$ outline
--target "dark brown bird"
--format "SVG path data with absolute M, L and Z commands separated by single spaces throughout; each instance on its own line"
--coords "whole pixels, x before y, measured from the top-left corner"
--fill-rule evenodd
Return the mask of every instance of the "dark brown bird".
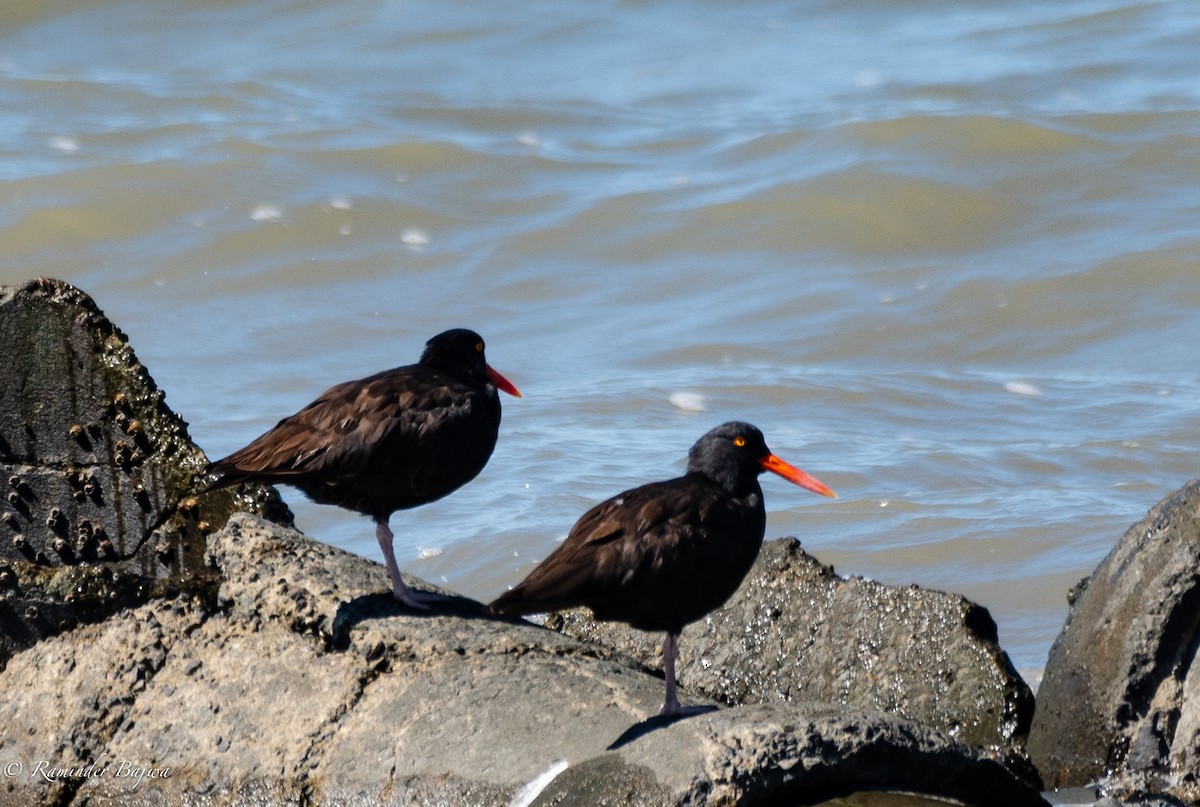
M 403 583 L 395 558 L 389 520 L 393 512 L 429 503 L 449 494 L 477 476 L 493 453 L 502 414 L 497 389 L 520 398 L 517 388 L 485 362 L 483 338 L 471 330 L 455 328 L 429 339 L 418 363 L 332 386 L 306 407 L 281 421 L 246 447 L 209 465 L 208 471 L 220 476 L 208 489 L 221 488 L 249 480 L 293 485 L 317 503 L 332 504 L 370 516 L 376 522 L 376 535 L 388 569 L 395 598 L 408 606 L 425 609 L 427 605 Z
M 680 715 L 674 672 L 681 629 L 724 604 L 740 584 L 756 559 L 765 533 L 766 512 L 758 476 L 766 469 L 821 495 L 836 497 L 824 484 L 772 454 L 758 428 L 743 422 L 728 422 L 709 431 L 691 448 L 685 476 L 628 490 L 592 508 L 579 519 L 566 538 L 525 580 L 487 606 L 490 613 L 516 616 L 588 605 L 597 620 L 626 622 L 638 630 L 666 632 L 663 649 L 666 696 L 661 715 Z

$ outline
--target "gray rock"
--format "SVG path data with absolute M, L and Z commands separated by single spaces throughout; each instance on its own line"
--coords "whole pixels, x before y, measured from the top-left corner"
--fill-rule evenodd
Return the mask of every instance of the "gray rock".
M 630 804 L 724 804 L 735 793 L 747 803 L 767 803 L 777 794 L 821 793 L 821 788 L 891 787 L 973 799 L 986 806 L 1000 793 L 1011 805 L 1043 804 L 1026 779 L 995 758 L 924 727 L 863 710 L 796 704 L 723 709 L 669 724 L 657 717 L 662 681 L 578 641 L 528 623 L 486 618 L 476 602 L 450 596 L 431 614 L 410 613 L 392 602 L 384 568 L 255 517 L 237 514 L 209 540 L 208 562 L 222 580 L 215 600 L 189 596 L 153 601 L 58 635 L 14 655 L 0 680 L 19 697 L 0 704 L 0 762 L 18 760 L 28 772 L 38 764 L 75 773 L 52 782 L 25 775 L 4 779 L 0 805 L 34 804 L 145 805 L 166 803 L 508 805 L 532 779 L 569 765 L 553 787 L 579 801 L 598 789 L 638 794 Z
M 815 798 L 874 788 L 935 795 L 982 807 L 1020 807 L 1024 805 L 1047 805 L 1036 790 L 980 750 L 955 742 L 929 728 L 882 714 L 829 705 L 792 703 L 728 708 L 652 728 L 607 754 L 570 767 L 547 786 L 533 803 L 534 807 L 592 807 L 603 804 L 636 804 L 644 807 L 808 803 Z
M 560 757 L 582 759 L 600 751 L 627 726 L 654 713 L 660 692 L 658 682 L 634 669 L 601 659 L 588 647 L 532 625 L 485 618 L 480 603 L 452 597 L 433 615 L 414 614 L 395 605 L 382 566 L 247 517 L 234 517 L 225 531 L 213 537 L 212 556 L 227 578 L 218 595 L 234 618 L 281 626 L 315 636 L 331 652 L 353 657 L 362 670 L 363 686 L 354 695 L 354 707 L 340 716 L 328 739 L 310 754 L 314 767 L 304 775 L 315 791 L 340 799 L 364 794 L 380 802 L 406 804 L 418 794 L 436 791 L 454 794 L 464 787 L 489 788 L 507 796 Z M 424 581 L 408 579 L 417 589 L 430 589 Z
M 1165 795 L 1139 794 L 1127 794 L 1119 799 L 1108 795 L 1095 803 L 1095 807 L 1188 807 L 1183 801 Z
M 1196 480 L 1157 504 L 1142 521 L 1132 526 L 1086 582 L 1076 589 L 1067 622 L 1050 651 L 1029 743 L 1030 752 L 1049 786 L 1081 785 L 1107 776 L 1113 793 L 1167 794 L 1195 804 L 1200 798 L 1200 667 L 1194 664 L 1200 621 L 1200 482 Z
M 1018 760 L 1033 712 L 1033 695 L 997 642 L 996 626 L 986 610 L 960 596 L 917 588 L 889 586 L 859 578 L 843 578 L 804 552 L 795 538 L 766 542 L 748 577 L 726 606 L 684 630 L 677 674 L 682 688 L 728 704 L 777 703 L 781 701 L 814 701 L 885 712 L 929 725 L 965 743 L 994 748 Z M 639 661 L 647 669 L 661 672 L 661 636 L 633 630 L 622 624 L 595 622 L 584 608 L 549 616 L 546 624 L 578 638 L 603 644 Z
M 13 651 L 79 623 L 93 621 L 121 608 L 171 590 L 199 591 L 212 582 L 203 574 L 204 535 L 221 526 L 234 509 L 253 509 L 289 523 L 291 516 L 269 489 L 249 488 L 237 497 L 226 491 L 198 497 L 189 493 L 207 463 L 202 452 L 189 440 L 185 423 L 165 405 L 163 394 L 137 359 L 124 334 L 108 320 L 87 295 L 62 281 L 39 279 L 19 287 L 0 286 L 0 433 L 0 667 Z
M 215 607 L 199 598 L 153 602 L 46 640 L 12 657 L 3 682 L 24 696 L 4 703 L 0 760 L 17 759 L 30 771 L 39 760 L 61 770 L 101 764 L 104 774 L 50 783 L 22 777 L 7 780 L 11 805 L 87 798 L 89 804 L 176 803 L 201 796 L 213 803 L 355 802 L 366 804 L 506 804 L 511 795 L 559 757 L 583 759 L 601 752 L 613 738 L 657 709 L 660 683 L 638 671 L 596 658 L 588 647 L 541 628 L 484 618 L 480 604 L 452 597 L 433 615 L 413 614 L 394 604 L 383 567 L 249 515 L 236 515 L 210 539 L 209 563 L 222 580 Z M 119 776 L 120 768 L 166 772 L 133 788 L 130 776 Z

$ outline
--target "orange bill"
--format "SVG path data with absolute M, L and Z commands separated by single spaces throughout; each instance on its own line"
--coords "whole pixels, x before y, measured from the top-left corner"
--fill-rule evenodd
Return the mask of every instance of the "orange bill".
M 499 390 L 518 398 L 523 397 L 514 385 L 498 372 L 489 365 L 486 368 L 488 376 L 491 381 Z
M 772 472 L 797 485 L 821 495 L 837 499 L 836 493 L 812 476 L 772 454 L 768 455 L 759 461 L 764 469 Z

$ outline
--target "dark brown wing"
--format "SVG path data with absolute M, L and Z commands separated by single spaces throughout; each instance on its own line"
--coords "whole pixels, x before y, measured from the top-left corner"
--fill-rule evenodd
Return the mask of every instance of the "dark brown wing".
M 425 503 L 451 492 L 479 473 L 494 449 L 500 416 L 498 400 L 425 366 L 413 365 L 331 387 L 308 406 L 278 424 L 244 448 L 210 465 L 210 472 L 222 475 L 214 488 L 250 479 L 296 485 L 316 500 L 375 514 Z
M 587 605 L 599 619 L 624 621 L 645 630 L 676 630 L 722 604 L 741 582 L 758 553 L 766 523 L 761 494 L 740 498 L 729 495 L 704 476 L 691 475 L 630 490 L 592 508 L 576 523 L 565 541 L 520 584 L 488 606 L 493 613 L 516 615 Z
M 329 467 L 329 449 L 335 442 L 344 441 L 344 435 L 360 428 L 362 420 L 347 422 L 346 414 L 358 403 L 360 388 L 356 382 L 348 382 L 331 388 L 306 407 L 295 414 L 282 419 L 271 429 L 243 448 L 209 465 L 209 472 L 222 475 L 216 486 L 223 486 L 251 478 L 267 481 L 305 473 L 312 474 Z

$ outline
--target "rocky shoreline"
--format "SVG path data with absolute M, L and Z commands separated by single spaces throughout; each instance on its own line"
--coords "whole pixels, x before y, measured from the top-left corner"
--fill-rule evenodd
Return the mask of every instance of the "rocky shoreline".
M 271 489 L 192 493 L 205 461 L 120 332 L 84 293 L 57 280 L 0 288 L 0 343 L 8 360 L 0 390 L 0 450 L 6 501 L 0 523 L 0 670 L 10 695 L 0 704 L 0 805 L 254 804 L 587 805 L 914 804 L 886 793 L 920 794 L 970 805 L 1045 805 L 1042 788 L 1090 787 L 1112 804 L 1172 805 L 1196 802 L 1200 721 L 1191 666 L 1200 633 L 1196 564 L 1200 548 L 1200 482 L 1190 484 L 1131 528 L 1087 584 L 1074 591 L 1071 615 L 1053 650 L 1037 702 L 1000 647 L 988 611 L 956 595 L 841 577 L 789 539 L 769 541 L 735 599 L 686 631 L 679 679 L 690 715 L 677 721 L 656 717 L 662 686 L 656 638 L 571 612 L 549 616 L 545 626 L 487 617 L 477 602 L 452 595 L 429 615 L 410 612 L 392 602 L 384 567 L 310 539 L 291 528 L 288 511 Z

